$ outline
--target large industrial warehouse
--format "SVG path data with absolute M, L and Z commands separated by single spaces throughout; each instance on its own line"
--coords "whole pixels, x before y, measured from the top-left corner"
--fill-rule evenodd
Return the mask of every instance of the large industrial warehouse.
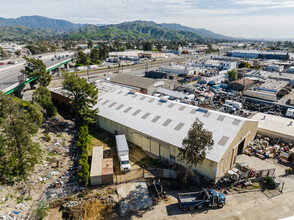
M 225 174 L 225 172 L 233 166 L 235 162 L 237 154 L 242 152 L 244 147 L 255 137 L 257 129 L 258 122 L 256 121 L 223 113 L 200 108 L 193 106 L 170 101 L 139 93 L 130 92 L 129 90 L 118 87 L 112 87 L 110 90 L 99 95 L 98 103 L 95 107 L 99 107 L 99 115 L 96 120 L 98 126 L 114 134 L 125 134 L 128 140 L 142 148 L 142 150 L 169 162 L 174 162 L 186 166 L 187 164 L 179 160 L 177 156 L 180 148 L 182 148 L 182 141 L 186 136 L 193 122 L 197 118 L 204 123 L 204 128 L 212 132 L 214 141 L 213 149 L 208 152 L 207 157 L 203 163 L 197 167 L 193 167 L 196 171 L 212 179 L 216 180 Z

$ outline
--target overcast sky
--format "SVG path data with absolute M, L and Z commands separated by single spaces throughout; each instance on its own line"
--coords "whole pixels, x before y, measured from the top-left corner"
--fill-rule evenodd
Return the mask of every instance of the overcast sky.
M 177 23 L 195 28 L 203 28 L 229 36 L 249 38 L 294 38 L 294 0 L 1 0 L 0 17 L 13 18 L 30 15 L 39 15 L 53 18 L 64 19 L 76 23 L 106 24 L 137 20 L 145 20 L 154 21 L 158 23 Z

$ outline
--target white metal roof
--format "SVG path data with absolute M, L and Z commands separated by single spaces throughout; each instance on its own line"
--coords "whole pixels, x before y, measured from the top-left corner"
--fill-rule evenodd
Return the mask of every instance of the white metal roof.
M 101 94 L 95 107 L 99 107 L 99 115 L 152 137 L 180 148 L 182 147 L 182 141 L 186 136 L 193 122 L 197 118 L 204 123 L 204 128 L 213 133 L 213 138 L 215 143 L 212 150 L 207 153 L 207 158 L 213 161 L 218 162 L 221 158 L 247 119 L 223 113 L 200 108 L 193 106 L 171 101 L 161 102 L 159 98 L 138 93 L 131 93 L 127 90 L 116 88 L 108 92 Z
M 292 138 L 294 141 L 294 120 L 289 118 L 279 117 L 281 116 L 276 116 L 268 114 L 261 113 L 257 113 L 251 118 L 254 120 L 258 121 L 258 129 L 268 131 L 273 133 L 285 135 Z

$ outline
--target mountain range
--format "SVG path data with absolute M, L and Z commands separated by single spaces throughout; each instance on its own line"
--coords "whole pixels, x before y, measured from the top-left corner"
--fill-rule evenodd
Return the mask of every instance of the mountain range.
M 26 40 L 29 37 L 36 39 L 40 38 L 56 36 L 60 36 L 72 39 L 103 39 L 110 40 L 117 39 L 128 40 L 132 39 L 141 40 L 194 40 L 200 41 L 213 40 L 232 40 L 234 39 L 205 29 L 197 29 L 173 23 L 167 24 L 168 23 L 158 24 L 152 21 L 139 21 L 125 22 L 118 24 L 103 25 L 83 24 L 77 24 L 64 20 L 55 19 L 39 16 L 23 16 L 18 18 L 0 18 L 0 39 L 18 39 L 23 36 Z

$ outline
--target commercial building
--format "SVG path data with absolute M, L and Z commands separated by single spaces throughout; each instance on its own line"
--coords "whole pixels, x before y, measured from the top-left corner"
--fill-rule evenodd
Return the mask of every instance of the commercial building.
M 286 92 L 284 88 L 289 84 L 289 80 L 280 80 L 269 78 L 267 78 L 264 83 L 258 86 L 254 86 L 247 90 L 243 92 L 243 95 L 255 98 L 271 101 L 277 101 L 278 97 L 282 97 Z
M 280 65 L 271 65 L 267 66 L 267 71 L 271 71 L 282 72 L 284 70 L 284 66 Z
M 244 58 L 261 59 L 270 59 L 285 60 L 289 54 L 289 59 L 292 59 L 294 56 L 293 54 L 285 52 L 272 52 L 266 51 L 248 50 L 234 50 L 236 51 L 232 51 L 226 52 L 226 54 L 227 56 Z
M 205 129 L 212 132 L 214 143 L 212 150 L 208 151 L 206 158 L 201 165 L 192 168 L 198 172 L 212 179 L 216 180 L 223 176 L 228 169 L 232 168 L 235 163 L 237 154 L 242 152 L 244 148 L 255 136 L 258 122 L 256 121 L 219 112 L 200 108 L 193 106 L 171 101 L 164 100 L 159 98 L 139 93 L 135 93 L 118 87 L 114 87 L 99 95 L 98 103 L 95 107 L 99 108 L 99 113 L 96 119 L 98 126 L 107 131 L 113 134 L 125 134 L 128 141 L 133 143 L 140 147 L 144 151 L 170 163 L 177 163 L 187 167 L 186 162 L 180 160 L 178 156 L 179 152 L 182 147 L 182 141 L 186 136 L 194 120 L 197 118 L 204 124 Z
M 126 74 L 119 74 L 119 75 L 115 77 L 110 79 L 110 82 L 115 84 L 122 85 L 128 87 L 145 94 L 149 94 L 151 95 L 156 92 L 159 88 L 174 89 L 175 83 L 171 81 L 167 80 L 159 80 L 142 77 Z
M 140 50 L 128 50 L 126 51 L 119 51 L 109 52 L 109 57 L 139 57 L 139 53 L 141 53 L 144 51 Z
M 205 61 L 203 65 L 205 66 L 203 67 L 210 68 L 216 68 L 220 70 L 229 70 L 237 68 L 237 62 L 231 62 L 219 60 L 208 60 L 206 61 Z
M 141 52 L 137 54 L 139 55 L 138 56 L 142 58 L 163 58 L 167 55 L 165 53 L 157 52 Z
M 255 83 L 253 80 L 249 79 L 244 77 L 244 78 L 236 80 L 230 83 L 229 82 L 228 89 L 242 91 L 247 89 Z
M 268 136 L 272 138 L 276 138 L 281 139 L 288 142 L 293 142 L 294 140 L 294 121 L 293 119 L 285 118 L 277 116 L 261 113 L 256 113 L 251 119 L 258 121 L 258 133 Z

